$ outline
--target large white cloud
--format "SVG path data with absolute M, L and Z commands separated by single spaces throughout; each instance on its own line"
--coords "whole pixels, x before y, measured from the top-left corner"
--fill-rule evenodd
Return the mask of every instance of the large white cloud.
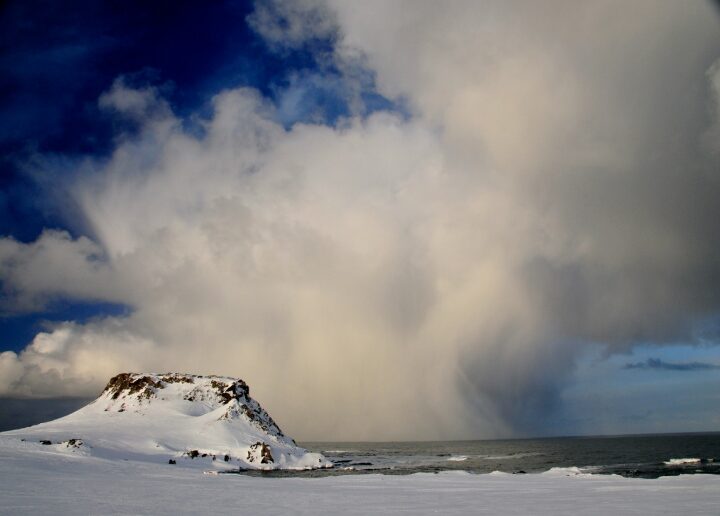
M 81 326 L 71 323 L 58 324 L 52 331 L 38 333 L 29 346 L 19 354 L 9 351 L 0 353 L 0 396 L 43 397 L 95 396 L 108 378 L 117 373 L 119 365 L 130 370 L 135 370 L 146 365 L 161 364 L 163 360 L 153 359 L 153 353 L 157 351 L 153 344 L 126 331 L 121 320 L 106 319 L 99 323 L 91 323 Z
M 336 35 L 336 66 L 365 57 L 385 95 L 405 97 L 410 118 L 383 113 L 343 121 L 336 127 L 297 124 L 289 131 L 277 123 L 274 108 L 255 91 L 242 89 L 218 93 L 202 138 L 187 133 L 154 89 L 132 90 L 118 80 L 100 103 L 142 124 L 138 136 L 120 140 L 111 160 L 87 165 L 69 190 L 87 222 L 89 239 L 48 231 L 32 244 L 0 240 L 0 272 L 8 301 L 29 310 L 55 295 L 131 304 L 131 316 L 62 326 L 38 336 L 24 353 L 0 355 L 0 394 L 53 395 L 50 377 L 62 394 L 88 394 L 113 372 L 134 368 L 242 375 L 293 436 L 319 438 L 404 438 L 465 437 L 540 430 L 583 342 L 603 342 L 614 352 L 641 341 L 665 342 L 690 338 L 694 320 L 716 314 L 720 305 L 720 252 L 712 239 L 720 219 L 716 160 L 700 143 L 713 132 L 707 71 L 720 53 L 711 6 L 665 3 L 618 5 L 466 3 L 337 3 L 330 11 L 313 1 L 308 12 L 299 4 L 272 3 L 253 18 L 254 27 L 275 45 L 299 46 L 305 39 Z M 295 21 L 272 25 L 278 15 Z

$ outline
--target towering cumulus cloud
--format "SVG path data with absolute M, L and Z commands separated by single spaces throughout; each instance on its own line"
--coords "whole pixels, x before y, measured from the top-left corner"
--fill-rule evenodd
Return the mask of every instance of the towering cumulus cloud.
M 131 315 L 61 325 L 37 336 L 24 352 L 0 354 L 0 394 L 93 394 L 112 373 L 123 370 L 173 370 L 242 376 L 293 436 L 318 438 L 375 439 L 491 436 L 541 431 L 577 358 L 587 343 L 602 344 L 611 353 L 629 350 L 634 344 L 692 341 L 696 324 L 720 312 L 720 170 L 718 163 L 720 80 L 718 19 L 712 5 L 699 2 L 527 2 L 350 2 L 260 3 L 248 23 L 280 53 L 316 38 L 330 38 L 335 47 L 318 58 L 347 74 L 343 80 L 361 90 L 358 62 L 374 75 L 379 93 L 406 106 L 401 114 L 386 110 L 342 119 L 335 124 L 279 124 L 275 105 L 250 88 L 219 92 L 201 131 L 189 132 L 154 88 L 130 89 L 120 78 L 100 100 L 100 106 L 139 125 L 139 134 L 120 139 L 110 160 L 80 162 L 69 192 L 86 221 L 86 238 L 48 230 L 31 244 L 0 240 L 0 271 L 7 304 L 31 311 L 56 296 L 124 303 L 132 307 Z

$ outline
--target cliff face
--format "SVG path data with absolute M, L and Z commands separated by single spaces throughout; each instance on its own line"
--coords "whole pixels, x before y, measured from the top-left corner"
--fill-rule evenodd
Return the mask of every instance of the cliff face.
M 250 389 L 244 381 L 236 378 L 175 373 L 122 373 L 112 378 L 96 400 L 69 416 L 36 426 L 6 433 L 60 452 L 88 454 L 112 458 L 158 461 L 176 465 L 211 467 L 218 469 L 304 469 L 333 466 L 322 455 L 308 452 L 297 446 L 294 440 L 285 435 L 273 419 L 250 394 Z

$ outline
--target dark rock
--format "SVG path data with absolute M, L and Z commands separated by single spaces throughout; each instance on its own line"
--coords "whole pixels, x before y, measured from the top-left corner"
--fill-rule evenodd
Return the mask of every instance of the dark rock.
M 172 459 L 169 459 L 168 464 L 174 465 L 175 463 L 176 465 L 176 461 Z
M 42 440 L 39 442 L 43 445 L 50 445 L 53 443 L 49 440 Z
M 194 383 L 194 379 L 191 376 L 179 374 L 173 374 L 167 373 L 169 374 L 162 375 L 162 381 L 166 383 Z
M 112 399 L 116 399 L 123 393 L 131 394 L 141 393 L 139 395 L 148 399 L 155 395 L 155 390 L 164 388 L 161 382 L 157 382 L 148 376 L 144 376 L 133 379 L 132 373 L 121 373 L 112 378 L 107 385 L 104 391 L 112 394 Z
M 247 455 L 248 462 L 254 462 L 256 458 L 255 456 L 257 451 L 259 451 L 260 459 L 260 463 L 263 464 L 273 463 L 274 459 L 271 453 L 271 449 L 267 444 L 260 442 L 256 442 L 255 444 L 251 445 Z
M 243 403 L 240 407 L 241 412 L 252 422 L 261 429 L 266 432 L 271 433 L 272 430 L 280 436 L 284 436 L 282 431 L 269 414 L 265 413 L 263 415 L 268 424 L 262 421 L 260 410 L 253 410 L 247 405 Z
M 229 462 L 230 458 L 229 455 L 226 454 L 224 457 L 224 461 L 227 462 Z
M 270 447 L 264 444 L 262 447 L 261 453 L 262 457 L 261 463 L 265 464 L 268 463 L 273 463 L 274 459 L 271 454 Z
M 243 380 L 237 380 L 228 386 L 225 382 L 213 379 L 211 381 L 211 385 L 216 391 L 219 397 L 222 399 L 223 403 L 227 403 L 235 399 L 237 399 L 249 397 L 249 388 Z

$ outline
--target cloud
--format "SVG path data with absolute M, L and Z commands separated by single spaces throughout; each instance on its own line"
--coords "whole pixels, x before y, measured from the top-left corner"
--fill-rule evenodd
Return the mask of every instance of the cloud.
M 707 75 L 709 83 L 711 95 L 711 101 L 710 106 L 711 116 L 714 123 L 707 132 L 705 136 L 705 142 L 707 146 L 716 156 L 720 154 L 720 58 L 707 70 Z
M 679 371 L 696 371 L 715 370 L 720 369 L 720 365 L 702 362 L 696 362 L 680 363 L 668 362 L 655 358 L 648 358 L 645 362 L 629 363 L 624 366 L 624 369 L 653 369 Z
M 98 104 L 101 109 L 114 111 L 125 116 L 135 120 L 145 120 L 152 116 L 159 116 L 166 113 L 169 108 L 166 102 L 160 97 L 156 88 L 148 86 L 139 88 L 132 88 L 127 85 L 125 77 L 118 77 L 113 83 L 112 87 L 99 97 Z
M 80 396 L 97 396 L 106 382 L 119 368 L 131 371 L 143 370 L 145 366 L 160 365 L 161 361 L 153 361 L 152 357 L 156 351 L 154 344 L 124 330 L 122 321 L 110 318 L 101 321 L 80 325 L 72 323 L 61 323 L 50 331 L 38 333 L 30 344 L 20 354 L 10 351 L 0 353 L 0 396 L 50 398 Z
M 146 110 L 163 101 L 156 92 L 116 83 L 100 103 L 134 114 L 141 130 L 119 141 L 110 159 L 85 163 L 68 189 L 89 227 L 85 238 L 48 230 L 35 243 L 0 242 L 0 272 L 4 291 L 15 304 L 32 310 L 54 296 L 119 302 L 134 308 L 128 317 L 61 325 L 39 335 L 24 352 L 2 354 L 1 394 L 46 396 L 90 393 L 119 370 L 173 370 L 242 376 L 289 433 L 300 438 L 389 439 L 461 438 L 533 433 L 548 421 L 585 342 L 604 343 L 610 353 L 628 350 L 637 342 L 666 343 L 693 339 L 693 321 L 720 312 L 720 251 L 715 244 L 720 219 L 718 171 L 714 155 L 697 150 L 708 129 L 708 71 L 720 52 L 713 15 L 701 4 L 652 3 L 538 6 L 529 2 L 511 10 L 503 3 L 382 3 L 311 5 L 311 17 L 300 4 L 271 3 L 258 8 L 253 25 L 272 43 L 296 47 L 306 40 L 334 34 L 333 63 L 365 61 L 388 99 L 406 98 L 409 112 L 351 116 L 333 126 L 297 123 L 284 128 L 276 108 L 256 90 L 239 88 L 218 93 L 200 134 L 188 134 L 172 109 Z
M 337 21 L 332 10 L 327 9 L 323 1 L 315 0 L 303 0 L 296 2 L 285 2 L 281 0 L 269 0 L 271 1 L 256 2 L 254 11 L 247 18 L 248 23 L 264 40 L 271 48 L 279 52 L 284 52 L 290 49 L 296 49 L 309 44 L 323 42 L 336 36 L 338 30 Z
M 46 230 L 31 244 L 19 242 L 11 238 L 0 239 L 0 277 L 4 279 L 1 285 L 3 297 L 0 301 L 0 308 L 5 314 L 26 312 L 42 310 L 58 291 L 70 297 L 88 299 L 97 299 L 98 287 L 109 281 L 115 281 L 109 278 L 108 266 L 104 259 L 104 252 L 100 246 L 86 237 L 74 239 L 65 231 Z

